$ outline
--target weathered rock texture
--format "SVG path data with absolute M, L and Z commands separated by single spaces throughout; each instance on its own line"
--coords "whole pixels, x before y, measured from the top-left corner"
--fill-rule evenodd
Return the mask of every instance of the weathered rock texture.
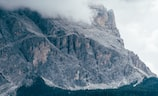
M 43 78 L 47 84 L 58 87 L 66 89 L 70 89 L 75 90 L 80 89 L 111 88 L 116 88 L 123 85 L 129 84 L 133 82 L 141 82 L 142 78 L 155 76 L 143 62 L 132 52 L 124 48 L 123 40 L 121 39 L 117 28 L 115 22 L 114 18 L 114 14 L 112 10 L 108 11 L 102 6 L 95 6 L 91 7 L 96 13 L 94 16 L 94 20 L 91 25 L 83 23 L 79 23 L 71 21 L 61 18 L 43 18 L 39 13 L 35 12 L 28 9 L 22 9 L 14 11 L 9 11 L 0 9 L 0 95 L 4 96 L 8 94 L 14 93 L 17 88 L 25 84 L 29 86 L 32 82 L 35 77 L 39 76 Z

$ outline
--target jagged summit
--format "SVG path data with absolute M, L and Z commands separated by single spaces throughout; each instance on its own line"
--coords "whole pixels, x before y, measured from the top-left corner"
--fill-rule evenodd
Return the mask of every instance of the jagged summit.
M 114 22 L 114 16 L 112 11 L 108 11 L 103 7 L 93 7 L 93 9 L 98 10 L 94 18 L 95 23 L 100 26 L 92 25 L 87 25 L 58 18 L 44 18 L 37 12 L 26 9 L 22 9 L 13 11 L 9 11 L 1 9 L 0 12 L 0 96 L 7 96 L 15 92 L 16 89 L 23 85 L 30 85 L 33 81 L 35 77 L 40 76 L 48 85 L 57 87 L 69 90 L 90 89 L 99 89 L 116 88 L 134 82 L 141 82 L 145 78 L 153 77 L 156 75 L 151 72 L 149 68 L 132 52 L 124 48 L 123 40 L 120 38 L 119 33 Z
M 107 10 L 103 5 L 91 5 L 90 7 L 94 12 L 94 18 L 93 16 L 94 22 L 93 21 L 94 25 L 97 25 L 108 28 L 116 28 L 115 19 L 114 13 L 112 9 L 111 10 Z

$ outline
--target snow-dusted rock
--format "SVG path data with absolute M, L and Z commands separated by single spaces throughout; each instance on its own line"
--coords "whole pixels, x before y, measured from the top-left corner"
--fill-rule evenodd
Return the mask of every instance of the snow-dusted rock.
M 91 25 L 80 22 L 75 22 L 60 18 L 42 18 L 39 14 L 28 9 L 21 9 L 14 11 L 7 11 L 0 8 L 0 32 L 1 36 L 0 41 L 0 96 L 5 95 L 16 92 L 14 90 L 24 84 L 29 85 L 33 82 L 34 78 L 38 76 L 42 77 L 46 83 L 59 88 L 75 90 L 82 89 L 93 89 L 100 88 L 104 89 L 109 88 L 116 88 L 136 81 L 140 82 L 146 77 L 150 77 L 155 76 L 145 64 L 132 52 L 124 48 L 123 40 L 120 37 L 118 29 L 116 27 L 113 11 L 112 10 L 108 10 L 102 6 L 97 7 L 93 5 L 92 9 L 96 11 L 93 22 Z

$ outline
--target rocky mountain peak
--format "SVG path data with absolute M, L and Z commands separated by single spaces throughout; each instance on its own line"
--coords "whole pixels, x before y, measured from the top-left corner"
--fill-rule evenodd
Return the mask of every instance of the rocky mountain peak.
M 93 21 L 94 25 L 97 25 L 108 28 L 116 28 L 115 19 L 114 13 L 112 9 L 108 10 L 102 5 L 92 5 L 89 7 L 93 10 L 94 16 L 93 17 Z
M 115 24 L 114 15 L 112 10 L 107 11 L 107 9 L 102 6 L 92 6 L 91 8 L 95 10 L 96 14 L 94 17 L 94 25 L 96 26 L 80 23 L 78 23 L 59 18 L 44 18 L 37 12 L 27 9 L 22 9 L 11 11 L 6 10 L 2 9 L 0 11 L 0 96 L 10 96 L 10 93 L 14 93 L 16 89 L 23 85 L 30 85 L 33 80 L 37 76 L 41 77 L 49 86 L 53 86 L 68 90 L 91 89 L 99 89 L 116 88 L 134 82 L 141 82 L 144 78 L 153 77 L 155 76 L 145 64 L 132 52 L 124 48 L 123 41 L 120 37 L 117 29 Z

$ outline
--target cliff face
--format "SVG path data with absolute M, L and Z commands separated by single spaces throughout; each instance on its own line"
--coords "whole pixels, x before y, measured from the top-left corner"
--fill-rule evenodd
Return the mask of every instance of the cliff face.
M 135 82 L 140 82 L 146 77 L 151 77 L 155 76 L 143 62 L 132 52 L 124 48 L 123 40 L 121 39 L 117 28 L 115 23 L 113 11 L 112 10 L 108 11 L 102 6 L 94 6 L 90 7 L 95 11 L 94 20 L 91 25 L 79 22 L 78 23 L 61 18 L 44 18 L 40 16 L 37 12 L 32 11 L 28 9 L 21 9 L 13 11 L 9 11 L 1 9 L 0 12 L 0 94 L 4 96 L 11 93 L 15 90 L 22 85 L 29 85 L 34 81 L 32 80 L 38 76 L 43 78 L 45 82 L 51 86 L 74 90 L 83 89 L 93 89 L 100 88 L 98 89 L 114 88 Z
M 109 28 L 116 28 L 115 20 L 115 16 L 114 15 L 113 10 L 108 10 L 102 5 L 97 5 L 99 6 L 93 5 L 90 6 L 90 7 L 92 10 L 94 14 L 93 18 L 94 18 L 93 22 L 94 21 L 93 23 L 97 26 L 99 26 Z

